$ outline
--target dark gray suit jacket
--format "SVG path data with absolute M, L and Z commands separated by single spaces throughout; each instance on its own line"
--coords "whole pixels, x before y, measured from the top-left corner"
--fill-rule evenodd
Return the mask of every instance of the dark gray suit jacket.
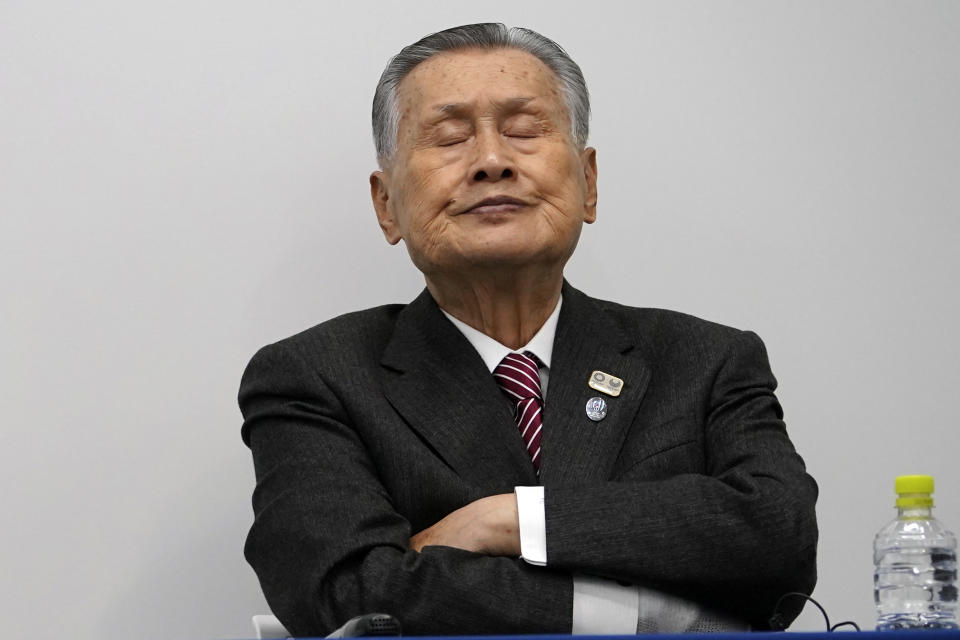
M 442 314 L 427 291 L 409 305 L 389 305 L 339 317 L 258 351 L 243 376 L 239 398 L 244 417 L 243 440 L 252 448 L 257 480 L 253 501 L 255 519 L 244 549 L 275 615 L 296 635 L 323 635 L 359 612 L 389 612 L 401 619 L 406 634 L 570 632 L 573 572 L 586 573 L 635 583 L 680 595 L 763 628 L 779 595 L 789 591 L 810 592 L 814 586 L 817 531 L 814 506 L 818 489 L 788 439 L 764 348 L 757 336 L 670 311 L 631 308 L 590 298 L 565 283 L 543 416 L 541 475 L 536 476 L 513 421 L 511 409 L 474 348 Z M 538 483 L 544 484 L 548 567 L 529 566 L 521 559 L 485 556 L 447 547 L 426 547 L 421 554 L 407 549 L 410 536 L 473 500 Z M 602 370 L 626 381 L 621 396 L 607 399 L 608 417 L 593 423 L 584 413 L 587 399 L 599 394 L 586 385 L 592 370 Z M 801 608 L 791 599 L 785 607 L 789 621 Z

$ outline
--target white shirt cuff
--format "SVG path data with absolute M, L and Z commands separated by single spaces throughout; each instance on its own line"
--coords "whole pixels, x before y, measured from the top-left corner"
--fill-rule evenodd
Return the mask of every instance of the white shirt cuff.
M 624 586 L 614 581 L 585 575 L 575 575 L 573 581 L 572 634 L 605 635 L 633 635 L 637 634 L 639 604 L 639 592 L 636 586 Z
M 531 565 L 545 566 L 547 562 L 544 499 L 544 486 L 516 486 L 515 493 L 517 501 L 521 552 L 521 558 Z

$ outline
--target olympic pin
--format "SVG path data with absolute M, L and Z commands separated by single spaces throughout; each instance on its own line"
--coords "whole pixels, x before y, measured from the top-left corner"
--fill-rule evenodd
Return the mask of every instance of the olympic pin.
M 599 391 L 612 397 L 616 397 L 620 395 L 624 384 L 623 380 L 610 374 L 598 370 L 593 371 L 588 382 L 588 386 L 593 389 Z

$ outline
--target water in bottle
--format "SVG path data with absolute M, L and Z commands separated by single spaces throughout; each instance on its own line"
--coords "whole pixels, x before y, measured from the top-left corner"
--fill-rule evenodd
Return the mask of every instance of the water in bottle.
M 932 516 L 933 498 L 933 478 L 929 476 L 899 476 L 895 481 L 898 517 L 881 530 L 876 536 L 874 544 L 874 592 L 878 615 L 877 630 L 924 629 L 957 629 L 957 572 L 955 536 Z

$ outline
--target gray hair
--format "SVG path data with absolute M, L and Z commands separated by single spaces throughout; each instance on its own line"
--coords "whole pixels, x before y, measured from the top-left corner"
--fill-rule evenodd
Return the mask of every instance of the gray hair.
M 571 121 L 571 134 L 576 145 L 582 149 L 587 143 L 590 111 L 589 95 L 583 75 L 579 67 L 557 43 L 532 30 L 520 27 L 507 28 L 503 23 L 482 23 L 460 26 L 431 34 L 404 48 L 389 61 L 380 78 L 375 91 L 372 114 L 373 134 L 378 160 L 382 167 L 395 153 L 399 128 L 399 110 L 397 102 L 397 90 L 400 83 L 417 65 L 442 52 L 472 48 L 493 49 L 510 48 L 528 52 L 548 66 L 558 78 Z

